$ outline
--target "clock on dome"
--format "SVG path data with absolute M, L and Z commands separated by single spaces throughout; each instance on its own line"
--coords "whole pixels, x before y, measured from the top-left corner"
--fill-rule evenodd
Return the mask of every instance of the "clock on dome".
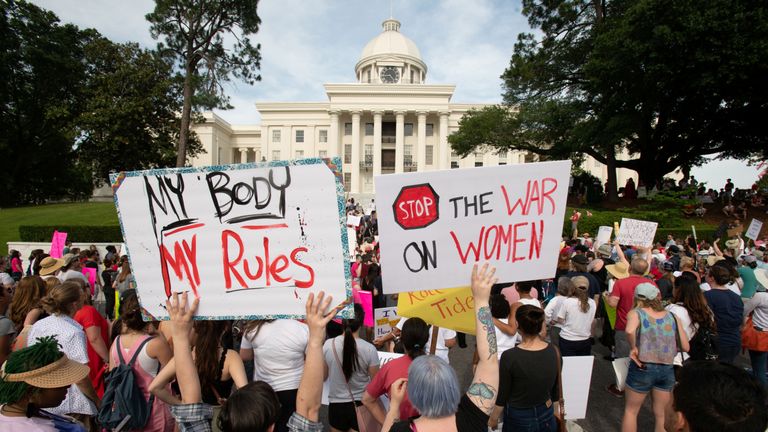
M 379 76 L 382 82 L 385 83 L 391 84 L 399 82 L 400 75 L 399 68 L 392 66 L 386 66 L 381 69 Z

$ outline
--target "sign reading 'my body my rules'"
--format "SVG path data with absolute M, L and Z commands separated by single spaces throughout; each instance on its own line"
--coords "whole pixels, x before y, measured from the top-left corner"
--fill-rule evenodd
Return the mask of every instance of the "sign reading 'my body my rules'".
M 111 180 L 124 237 L 145 315 L 160 319 L 168 319 L 164 301 L 173 293 L 188 292 L 200 298 L 199 317 L 206 319 L 289 317 L 304 317 L 306 297 L 312 292 L 323 290 L 339 303 L 351 296 L 343 190 L 338 158 L 192 168 L 167 169 L 115 174 Z
M 375 178 L 377 211 L 379 222 L 382 266 L 387 269 L 383 274 L 385 292 L 390 293 L 468 286 L 472 265 L 477 262 L 489 262 L 497 268 L 496 275 L 502 283 L 552 277 L 555 271 L 562 231 L 571 165 L 570 160 L 539 163 L 379 176 Z

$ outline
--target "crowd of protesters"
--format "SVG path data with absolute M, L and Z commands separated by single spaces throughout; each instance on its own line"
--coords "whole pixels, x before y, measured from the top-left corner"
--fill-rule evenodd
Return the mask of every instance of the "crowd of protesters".
M 144 320 L 129 262 L 112 247 L 102 260 L 95 248 L 82 251 L 69 247 L 62 258 L 53 258 L 38 250 L 24 263 L 18 253 L 11 255 L 9 271 L 0 275 L 0 431 L 96 431 L 105 429 L 103 403 L 110 403 L 110 378 L 128 366 L 149 412 L 140 426 L 121 430 L 162 431 L 320 431 L 329 426 L 332 431 L 472 431 L 501 430 L 556 431 L 564 421 L 562 373 L 563 357 L 593 355 L 593 344 L 601 343 L 610 349 L 609 361 L 627 360 L 627 372 L 605 390 L 625 401 L 622 431 L 637 431 L 638 415 L 649 394 L 656 431 L 763 431 L 767 428 L 766 377 L 768 366 L 768 255 L 763 241 L 746 241 L 738 236 L 709 243 L 671 237 L 651 247 L 630 247 L 616 243 L 597 244 L 587 233 L 577 233 L 577 222 L 572 228 L 578 238 L 563 238 L 554 279 L 499 283 L 489 265 L 476 265 L 468 279 L 474 299 L 475 335 L 470 341 L 474 352 L 474 375 L 464 394 L 448 354 L 455 346 L 466 347 L 466 336 L 446 328 L 434 329 L 421 318 L 402 319 L 387 335 L 374 339 L 364 325 L 364 309 L 356 303 L 354 318 L 333 320 L 348 299 L 333 299 L 321 293 L 307 297 L 305 320 L 193 321 L 199 300 L 173 294 L 166 306 L 171 319 L 161 323 Z M 347 214 L 360 218 L 354 229 L 354 253 L 350 268 L 353 291 L 371 291 L 375 308 L 397 304 L 382 286 L 377 216 L 373 204 L 365 208 L 351 199 L 347 204 Z M 381 365 L 379 350 L 399 352 L 404 355 Z M 98 269 L 99 277 L 94 285 L 81 273 L 84 266 Z M 329 389 L 325 420 L 320 416 L 324 381 Z

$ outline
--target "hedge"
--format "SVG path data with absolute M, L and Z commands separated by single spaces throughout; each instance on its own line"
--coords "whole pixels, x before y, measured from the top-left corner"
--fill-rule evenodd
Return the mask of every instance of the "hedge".
M 33 225 L 21 225 L 19 228 L 19 236 L 21 241 L 26 242 L 51 242 L 52 233 L 56 230 L 67 233 L 67 239 L 76 242 L 96 242 L 119 243 L 123 241 L 120 226 L 115 225 L 105 226 L 55 226 Z

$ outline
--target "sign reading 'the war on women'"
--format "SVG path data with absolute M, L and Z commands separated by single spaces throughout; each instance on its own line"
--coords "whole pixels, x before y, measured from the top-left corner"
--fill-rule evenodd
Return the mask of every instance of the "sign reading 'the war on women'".
M 377 176 L 375 180 L 377 209 L 381 239 L 381 255 L 385 292 L 389 293 L 460 287 L 468 284 L 472 265 L 477 262 L 489 262 L 495 266 L 500 281 L 517 281 L 552 277 L 555 270 L 564 217 L 571 161 L 556 161 L 542 163 Z
M 173 293 L 188 292 L 200 298 L 199 316 L 206 319 L 286 317 L 302 317 L 308 293 L 323 290 L 338 304 L 351 296 L 343 188 L 338 158 L 209 167 L 170 169 L 114 174 L 111 180 L 125 240 L 145 315 L 166 320 L 165 300 Z M 346 317 L 351 310 L 348 306 L 342 315 Z

